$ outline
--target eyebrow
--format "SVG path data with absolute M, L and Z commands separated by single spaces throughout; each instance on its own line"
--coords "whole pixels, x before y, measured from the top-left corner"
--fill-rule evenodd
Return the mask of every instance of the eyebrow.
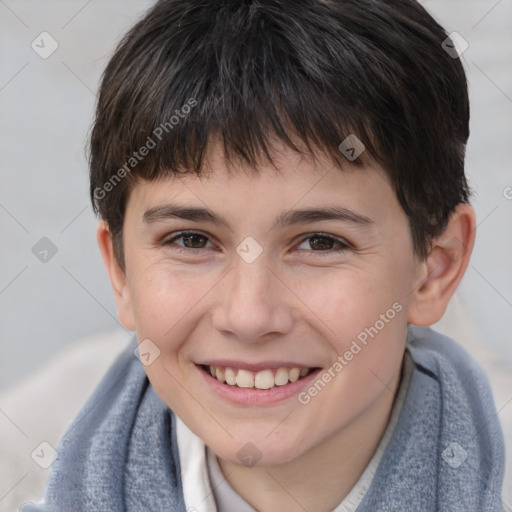
M 375 222 L 368 217 L 346 208 L 338 206 L 331 206 L 322 208 L 312 208 L 296 210 L 290 210 L 283 212 L 276 218 L 272 228 L 311 223 L 328 220 L 335 220 L 367 228 L 371 228 L 375 227 Z M 173 218 L 177 218 L 197 222 L 207 222 L 219 225 L 225 226 L 228 230 L 233 231 L 232 227 L 224 217 L 207 208 L 193 207 L 186 207 L 169 204 L 152 207 L 145 211 L 142 219 L 144 224 L 149 225 L 165 220 Z

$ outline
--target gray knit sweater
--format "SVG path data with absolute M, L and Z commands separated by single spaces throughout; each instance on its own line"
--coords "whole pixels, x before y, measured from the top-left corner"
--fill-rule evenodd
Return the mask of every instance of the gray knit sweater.
M 395 429 L 383 455 L 368 492 L 358 508 L 358 512 L 435 512 L 503 512 L 500 498 L 504 467 L 504 448 L 502 435 L 488 381 L 480 368 L 457 343 L 429 328 L 409 326 L 408 346 L 414 365 L 404 404 Z M 58 448 L 59 457 L 54 464 L 46 492 L 45 504 L 24 506 L 21 512 L 186 512 L 180 477 L 180 464 L 176 440 L 175 417 L 149 384 L 142 365 L 133 355 L 134 343 L 117 360 L 65 435 Z

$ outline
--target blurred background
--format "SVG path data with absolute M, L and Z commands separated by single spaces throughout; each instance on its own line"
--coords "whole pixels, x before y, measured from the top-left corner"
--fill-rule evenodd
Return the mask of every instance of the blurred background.
M 119 324 L 110 285 L 95 239 L 96 221 L 88 197 L 88 173 L 85 149 L 100 76 L 121 36 L 153 2 L 145 0 L 0 0 L 0 373 L 0 435 L 8 437 L 19 430 L 29 440 L 31 426 L 22 422 L 23 412 L 15 413 L 15 399 L 35 372 L 56 363 L 55 357 L 75 342 L 86 339 L 105 346 L 105 358 L 97 363 L 97 379 L 118 350 L 108 340 L 115 339 L 120 347 L 131 335 Z M 468 75 L 472 105 L 471 135 L 467 155 L 467 175 L 475 194 L 472 203 L 476 211 L 478 227 L 475 247 L 469 268 L 445 318 L 435 327 L 464 343 L 492 379 L 500 419 L 512 415 L 512 170 L 512 0 L 423 0 L 423 4 L 449 32 L 458 32 L 469 45 L 462 56 Z M 15 506 L 14 489 L 33 478 L 44 479 L 47 474 L 31 475 L 40 468 L 11 471 L 6 479 L 0 478 L 0 511 Z M 512 438 L 508 423 L 505 427 L 507 440 Z M 34 448 L 36 441 L 25 441 Z
M 87 2 L 83 0 L 6 0 L 0 2 L 0 123 L 2 135 L 0 139 L 0 222 L 2 237 L 0 263 L 0 322 L 1 358 L 0 386 L 4 388 L 16 383 L 72 341 L 99 331 L 119 327 L 113 298 L 95 238 L 96 221 L 88 197 L 88 172 L 85 147 L 92 119 L 99 79 L 115 46 L 123 34 L 153 2 L 148 1 L 106 0 Z M 46 262 L 33 253 L 33 248 L 44 237 L 50 240 L 40 246 L 41 251 L 48 250 Z M 41 38 L 45 48 L 35 48 L 41 52 L 59 45 L 49 57 L 43 59 L 31 46 L 33 41 L 41 46 Z M 39 37 L 43 31 L 49 36 Z

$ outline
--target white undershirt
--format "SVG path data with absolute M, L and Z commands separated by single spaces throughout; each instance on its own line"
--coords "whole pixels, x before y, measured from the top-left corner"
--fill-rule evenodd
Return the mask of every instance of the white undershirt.
M 182 485 L 187 512 L 258 512 L 233 490 L 223 475 L 215 455 L 200 438 L 195 435 L 177 416 L 177 438 L 181 470 Z M 406 350 L 403 370 L 403 374 L 388 424 L 379 444 L 371 460 L 359 479 L 350 492 L 332 512 L 355 512 L 363 499 L 370 486 L 384 451 L 396 425 L 404 400 L 413 366 L 412 359 Z

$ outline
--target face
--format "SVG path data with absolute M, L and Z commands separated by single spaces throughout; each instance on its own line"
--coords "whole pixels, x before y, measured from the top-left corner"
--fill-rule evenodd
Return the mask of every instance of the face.
M 287 462 L 319 447 L 356 425 L 389 394 L 388 387 L 400 370 L 406 338 L 408 309 L 420 266 L 415 258 L 408 221 L 384 172 L 378 166 L 341 169 L 324 160 L 313 162 L 284 149 L 276 160 L 279 168 L 261 166 L 259 174 L 239 172 L 230 174 L 220 154 L 211 154 L 210 173 L 200 178 L 195 175 L 138 183 L 129 195 L 124 224 L 126 276 L 123 300 L 118 303 L 121 319 L 128 328 L 136 330 L 139 341 L 147 339 L 155 360 L 145 368 L 155 390 L 176 414 L 222 458 L 238 464 L 252 449 L 262 465 Z

